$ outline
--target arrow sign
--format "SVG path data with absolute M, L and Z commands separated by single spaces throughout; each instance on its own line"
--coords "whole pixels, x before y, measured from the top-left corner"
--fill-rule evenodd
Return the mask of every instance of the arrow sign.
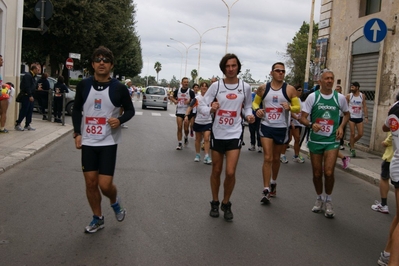
M 369 41 L 373 43 L 377 43 L 383 41 L 387 34 L 387 27 L 384 21 L 380 19 L 376 18 L 373 18 L 366 22 L 364 26 L 363 31 L 365 38 Z

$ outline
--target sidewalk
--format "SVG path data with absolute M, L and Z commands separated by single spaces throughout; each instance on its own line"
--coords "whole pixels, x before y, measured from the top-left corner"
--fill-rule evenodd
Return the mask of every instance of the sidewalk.
M 42 120 L 40 114 L 34 114 L 32 120 L 31 126 L 37 129 L 34 131 L 15 131 L 14 128 L 7 128 L 10 133 L 0 133 L 0 174 L 17 164 L 25 160 L 66 134 L 70 133 L 72 139 L 72 133 L 73 128 L 70 117 L 66 117 L 66 123 L 63 127 L 63 124 L 50 122 L 46 120 Z
M 5 134 L 0 134 L 0 174 L 17 164 L 25 160 L 36 153 L 66 134 L 70 134 L 72 139 L 72 133 L 73 127 L 71 121 L 71 117 L 66 117 L 65 125 L 41 120 L 41 115 L 34 113 L 31 126 L 37 129 L 34 131 L 28 131 L 20 132 L 16 131 L 12 128 L 8 128 L 9 133 Z M 337 160 L 337 168 L 350 173 L 366 181 L 377 185 L 379 184 L 381 164 L 382 162 L 381 156 L 364 152 L 356 149 L 357 157 L 351 159 L 348 169 L 344 170 L 342 168 L 342 163 L 340 159 Z M 307 159 L 307 154 L 308 150 L 304 142 L 300 150 L 304 155 L 305 160 L 309 163 L 309 159 Z M 349 154 L 349 149 L 345 146 L 345 150 L 341 151 L 345 156 Z M 292 152 L 292 147 L 289 151 Z M 293 143 L 292 141 L 291 148 Z

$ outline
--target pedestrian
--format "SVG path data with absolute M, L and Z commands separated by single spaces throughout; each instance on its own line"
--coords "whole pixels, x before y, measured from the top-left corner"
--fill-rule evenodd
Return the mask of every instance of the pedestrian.
M 122 222 L 125 217 L 126 211 L 121 205 L 121 199 L 113 182 L 117 152 L 117 147 L 121 140 L 121 129 L 120 125 L 133 117 L 135 113 L 135 111 L 126 86 L 114 78 L 109 77 L 114 66 L 114 57 L 112 51 L 102 45 L 94 51 L 91 59 L 94 72 L 93 76 L 79 82 L 76 89 L 76 94 L 72 116 L 74 131 L 75 144 L 76 148 L 82 150 L 81 159 L 82 166 L 86 187 L 86 192 L 87 198 L 93 213 L 93 218 L 89 225 L 85 227 L 85 233 L 94 233 L 104 228 L 104 218 L 101 208 L 101 194 L 109 198 L 112 209 L 113 208 L 117 221 Z M 123 116 L 118 116 L 121 105 L 124 109 Z
M 255 115 L 256 112 L 253 109 L 253 114 L 255 117 L 255 122 L 248 125 L 249 130 L 250 134 L 250 139 L 251 147 L 247 149 L 250 151 L 254 151 L 256 150 L 255 146 L 257 146 L 257 149 L 260 154 L 262 151 L 262 145 L 260 139 L 260 135 L 259 131 L 261 119 Z M 251 94 L 252 99 L 252 103 L 253 102 L 257 92 L 257 88 L 255 88 Z
M 242 142 L 243 129 L 241 112 L 243 111 L 245 117 L 249 123 L 253 123 L 255 119 L 252 113 L 251 106 L 251 86 L 237 77 L 242 67 L 237 55 L 228 53 L 221 60 L 219 66 L 225 77 L 225 78 L 213 83 L 205 94 L 203 99 L 200 103 L 198 111 L 203 114 L 214 114 L 214 120 L 211 133 L 212 165 L 212 172 L 210 178 L 212 196 L 210 217 L 219 217 L 219 190 L 221 182 L 221 175 L 223 166 L 224 158 L 226 158 L 226 163 L 223 199 L 221 203 L 221 209 L 224 213 L 224 219 L 228 221 L 232 221 L 233 217 L 230 199 L 234 188 L 236 177 L 236 169 L 240 153 Z
M 261 203 L 268 204 L 270 201 L 270 197 L 276 197 L 276 181 L 278 176 L 280 165 L 280 157 L 284 145 L 288 142 L 290 122 L 290 111 L 297 114 L 300 110 L 300 101 L 297 95 L 296 89 L 292 86 L 284 82 L 285 74 L 285 65 L 281 62 L 277 62 L 272 65 L 270 73 L 272 81 L 262 85 L 258 89 L 252 107 L 256 112 L 256 116 L 261 117 L 260 133 L 260 137 L 264 155 L 262 168 L 263 182 L 264 187 L 262 193 Z M 260 103 L 263 103 L 263 109 L 259 107 Z
M 58 123 L 62 123 L 61 116 L 62 116 L 63 100 L 64 102 L 65 93 L 68 93 L 69 91 L 67 87 L 64 83 L 64 78 L 63 76 L 59 76 L 54 86 L 54 100 L 53 98 L 54 104 L 54 122 Z
M 189 127 L 190 137 L 194 137 L 194 132 L 193 128 L 195 119 L 197 112 L 197 107 L 195 106 L 194 105 L 192 109 L 191 107 L 191 114 L 193 115 L 189 116 L 192 118 L 189 121 Z M 192 86 L 192 90 L 194 91 L 195 96 L 197 96 L 199 91 L 200 91 L 200 86 L 198 84 L 194 83 Z
M 22 76 L 20 86 L 20 90 L 23 95 L 21 101 L 21 105 L 18 118 L 16 121 L 15 128 L 16 131 L 22 131 L 26 130 L 31 131 L 37 130 L 35 128 L 31 127 L 30 123 L 31 125 L 34 103 L 34 99 L 33 95 L 37 87 L 37 83 L 36 78 L 37 74 L 40 73 L 40 68 L 36 64 L 32 64 L 29 72 Z M 24 128 L 21 127 L 21 123 L 25 118 L 25 124 Z
M 339 144 L 339 140 L 342 136 L 343 132 L 343 128 L 349 119 L 349 114 L 347 102 L 344 96 L 333 90 L 334 80 L 334 73 L 329 70 L 324 70 L 320 79 L 320 89 L 308 96 L 302 110 L 300 122 L 311 129 L 308 145 L 312 166 L 313 178 L 313 182 L 317 196 L 315 205 L 311 210 L 316 213 L 322 212 L 325 204 L 325 217 L 332 219 L 335 215 L 332 202 L 332 194 L 334 186 L 334 171 L 338 153 Z M 340 109 L 344 115 L 343 122 L 339 126 L 339 113 Z M 323 191 L 323 173 L 324 175 L 324 190 L 326 194 L 324 198 Z M 310 120 L 307 119 L 310 114 Z
M 204 140 L 204 151 L 205 153 L 203 162 L 210 165 L 212 162 L 210 155 L 209 157 L 210 140 L 210 136 L 212 125 L 212 116 L 208 113 L 202 113 L 196 112 L 195 120 L 194 122 L 193 129 L 195 133 L 195 145 L 196 155 L 194 159 L 195 162 L 199 162 L 201 158 L 200 154 L 201 146 L 201 141 Z M 200 87 L 200 94 L 195 97 L 191 102 L 187 110 L 185 115 L 184 122 L 187 123 L 192 109 L 196 108 L 202 100 L 209 86 L 206 82 L 202 82 L 199 87 Z
M 389 235 L 386 245 L 377 262 L 378 264 L 383 266 L 388 265 L 399 265 L 399 199 L 399 136 L 398 132 L 399 128 L 399 105 L 397 101 L 390 109 L 388 113 L 388 116 L 382 128 L 383 132 L 387 132 L 391 131 L 392 135 L 392 140 L 394 144 L 394 153 L 389 168 L 390 172 L 391 184 L 394 186 L 395 190 L 396 212 L 394 217 L 390 226 Z
M 177 105 L 176 108 L 176 112 L 177 134 L 178 145 L 175 150 L 182 150 L 182 139 L 183 135 L 182 132 L 184 129 L 184 143 L 187 147 L 188 144 L 189 122 L 184 122 L 184 117 L 190 102 L 195 98 L 195 94 L 193 90 L 190 90 L 189 85 L 189 80 L 187 77 L 183 77 L 181 83 L 181 87 L 173 92 L 173 96 L 170 98 L 173 103 Z M 188 118 L 188 121 L 192 120 L 193 114 L 191 113 Z
M 11 90 L 11 86 L 7 84 L 3 84 L 3 82 L 1 74 L 0 75 L 0 86 L 1 90 L 0 99 L 0 133 L 8 133 L 8 131 L 5 127 L 6 120 L 7 116 L 7 112 Z M 3 58 L 1 54 L 0 56 L 0 67 L 4 66 L 3 65 Z
M 48 80 L 48 75 L 47 73 L 43 73 L 40 78 L 37 82 L 38 85 L 37 88 L 35 95 L 39 105 L 39 110 L 42 115 L 42 120 L 47 120 L 46 111 L 48 107 L 48 96 L 50 88 L 50 84 Z
M 354 148 L 355 143 L 363 136 L 363 132 L 364 124 L 363 122 L 368 123 L 368 112 L 366 102 L 366 98 L 365 94 L 360 92 L 360 84 L 357 82 L 353 82 L 351 85 L 351 93 L 346 96 L 349 106 L 350 117 L 349 121 L 350 131 L 350 140 L 348 144 L 350 151 L 352 157 L 356 157 L 356 152 Z

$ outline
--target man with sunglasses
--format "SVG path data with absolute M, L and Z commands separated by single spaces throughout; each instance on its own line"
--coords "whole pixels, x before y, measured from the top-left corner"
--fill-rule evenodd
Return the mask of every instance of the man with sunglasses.
M 252 105 L 253 110 L 256 111 L 256 116 L 261 118 L 260 134 L 264 157 L 262 169 L 264 187 L 261 202 L 267 205 L 270 201 L 270 197 L 276 197 L 276 181 L 280 166 L 280 155 L 285 144 L 288 140 L 288 132 L 290 124 L 290 111 L 297 114 L 300 110 L 300 101 L 297 96 L 297 92 L 294 87 L 284 82 L 285 74 L 285 67 L 283 62 L 276 62 L 272 67 L 270 74 L 272 77 L 272 81 L 259 87 Z M 264 108 L 259 108 L 261 102 Z
M 110 199 L 110 203 L 115 213 L 116 219 L 120 222 L 124 220 L 126 211 L 121 205 L 120 198 L 117 194 L 116 186 L 113 183 L 117 152 L 117 146 L 121 140 L 121 125 L 129 120 L 134 116 L 135 112 L 129 93 L 125 85 L 110 76 L 111 71 L 114 65 L 114 57 L 112 52 L 104 46 L 101 46 L 94 51 L 92 58 L 92 66 L 94 70 L 94 75 L 81 81 L 77 86 L 74 107 L 72 116 L 74 131 L 75 144 L 76 148 L 82 150 L 81 162 L 86 185 L 86 194 L 91 208 L 93 212 L 93 218 L 91 222 L 85 229 L 85 233 L 94 233 L 104 228 L 104 219 L 101 209 L 101 193 Z M 124 109 L 123 115 L 119 116 L 119 111 L 122 105 Z

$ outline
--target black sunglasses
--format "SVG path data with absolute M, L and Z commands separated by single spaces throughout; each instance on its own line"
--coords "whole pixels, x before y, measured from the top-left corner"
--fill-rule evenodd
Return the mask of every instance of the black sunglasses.
M 111 63 L 111 60 L 109 58 L 103 57 L 96 57 L 95 59 L 94 57 L 94 62 L 99 63 L 102 61 L 105 63 Z
M 275 69 L 272 71 L 279 73 L 284 73 L 287 71 L 280 69 Z

